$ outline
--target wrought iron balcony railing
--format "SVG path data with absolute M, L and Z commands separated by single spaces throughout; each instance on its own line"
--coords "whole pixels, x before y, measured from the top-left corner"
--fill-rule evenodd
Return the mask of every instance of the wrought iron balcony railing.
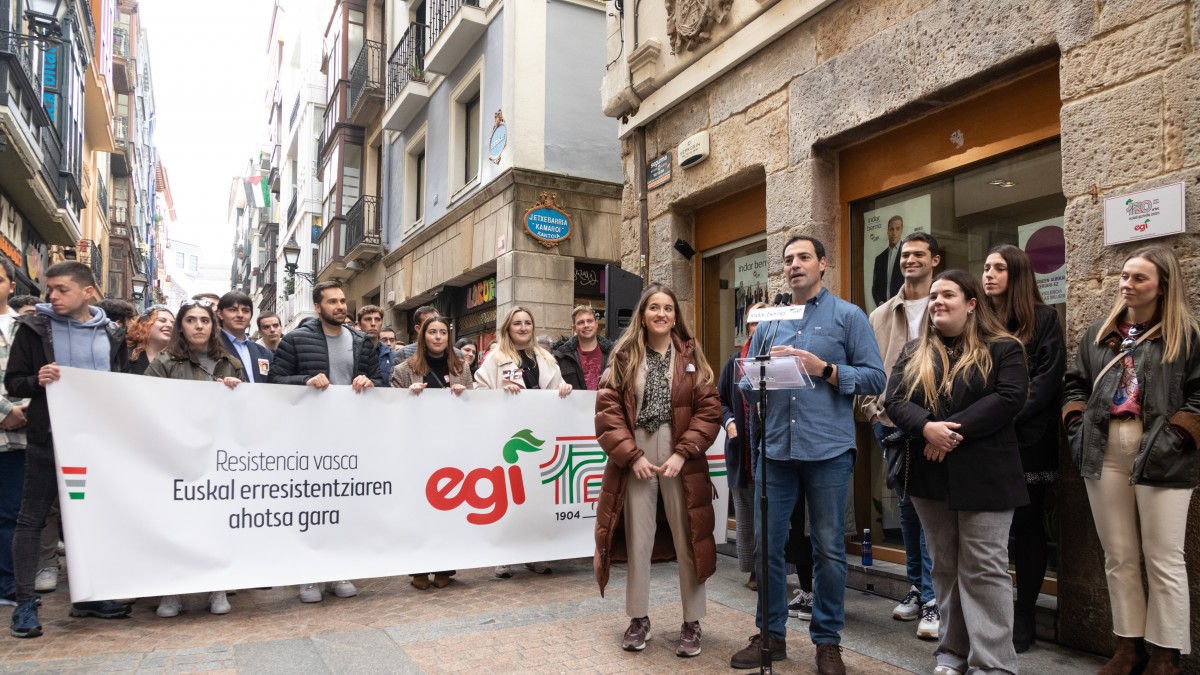
M 449 23 L 455 12 L 463 5 L 479 7 L 479 0 L 429 0 L 427 7 L 429 26 L 429 40 L 430 44 L 436 41 Z
M 33 61 L 31 51 L 37 51 L 33 46 L 12 35 L 0 36 L 0 52 L 15 59 L 19 65 L 20 70 L 24 73 L 28 84 L 38 90 L 39 79 L 35 78 L 32 66 Z
M 108 189 L 102 175 L 97 174 L 98 181 L 97 190 L 97 199 L 99 208 L 102 213 L 108 213 L 109 209 L 109 198 Z
M 285 225 L 289 225 L 292 223 L 296 216 L 298 208 L 298 192 L 294 190 L 287 209 L 286 216 L 287 219 Z
M 428 25 L 413 22 L 410 24 L 388 60 L 387 104 L 390 105 L 405 85 L 412 81 L 425 82 L 424 58 L 428 47 Z
M 382 54 L 385 46 L 378 42 L 366 41 L 350 71 L 350 88 L 348 106 L 348 110 L 353 112 L 361 97 L 373 90 L 377 91 L 382 89 L 384 85 L 384 78 Z
M 114 226 L 123 226 L 128 225 L 129 221 L 128 216 L 128 206 L 114 205 L 110 210 L 110 224 Z
M 128 118 L 125 116 L 118 116 L 114 118 L 114 126 L 115 140 L 119 143 L 124 143 L 128 141 Z
M 378 246 L 380 242 L 380 233 L 378 215 L 378 197 L 364 195 L 353 205 L 347 214 L 346 223 L 345 251 L 351 251 L 360 244 L 374 245 Z
M 288 128 L 290 129 L 294 127 L 300 110 L 301 98 L 301 94 L 298 92 L 289 117 L 289 124 Z
M 84 239 L 79 241 L 78 252 L 78 261 L 88 264 L 98 284 L 101 282 L 103 269 L 103 254 L 100 248 L 95 241 L 88 239 Z

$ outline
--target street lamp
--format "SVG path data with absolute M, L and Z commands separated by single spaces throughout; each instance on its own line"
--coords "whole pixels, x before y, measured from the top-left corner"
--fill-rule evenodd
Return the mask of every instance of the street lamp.
M 61 22 L 68 4 L 61 0 L 27 0 L 27 10 L 24 15 L 30 32 L 24 33 L 13 31 L 0 31 L 0 35 L 15 41 L 19 44 L 33 44 L 40 50 L 45 51 L 60 43 L 62 32 Z
M 306 280 L 311 284 L 315 283 L 315 276 L 311 273 L 297 271 L 301 250 L 294 237 L 294 235 L 282 248 L 286 271 L 291 278 L 298 276 Z
M 148 282 L 147 277 L 143 274 L 140 273 L 133 276 L 132 281 L 132 288 L 133 296 L 136 301 L 140 301 L 144 299 L 145 293 L 147 289 Z

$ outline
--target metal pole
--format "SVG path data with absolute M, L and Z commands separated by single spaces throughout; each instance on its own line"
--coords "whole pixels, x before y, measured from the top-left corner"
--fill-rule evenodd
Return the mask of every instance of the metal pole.
M 773 672 L 771 656 L 769 626 L 770 622 L 770 613 L 768 600 L 771 590 L 768 563 L 769 542 L 767 485 L 766 480 L 766 438 L 767 364 L 770 359 L 770 355 L 757 355 L 756 359 L 759 363 L 759 389 L 760 395 L 758 409 L 759 435 L 759 518 L 758 522 L 760 535 L 759 550 L 758 600 L 760 604 L 762 620 L 760 628 L 760 673 L 769 674 Z

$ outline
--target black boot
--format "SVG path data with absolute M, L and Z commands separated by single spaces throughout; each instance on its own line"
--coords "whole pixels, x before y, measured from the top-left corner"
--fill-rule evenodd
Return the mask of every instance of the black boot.
M 1013 641 L 1014 647 L 1017 653 L 1023 653 L 1029 650 L 1035 641 L 1036 625 L 1035 613 L 1028 611 L 1024 611 L 1018 608 L 1015 612 L 1014 616 Z

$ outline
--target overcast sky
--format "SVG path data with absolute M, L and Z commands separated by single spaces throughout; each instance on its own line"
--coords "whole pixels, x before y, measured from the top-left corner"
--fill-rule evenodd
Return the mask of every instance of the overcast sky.
M 243 174 L 247 163 L 267 141 L 266 77 L 268 32 L 274 0 L 206 0 L 197 4 L 176 0 L 141 0 L 139 7 L 143 30 L 148 34 L 157 111 L 156 142 L 170 178 L 178 220 L 169 236 L 203 246 L 206 268 L 225 271 L 220 290 L 228 290 L 233 234 L 226 212 L 231 178 Z

